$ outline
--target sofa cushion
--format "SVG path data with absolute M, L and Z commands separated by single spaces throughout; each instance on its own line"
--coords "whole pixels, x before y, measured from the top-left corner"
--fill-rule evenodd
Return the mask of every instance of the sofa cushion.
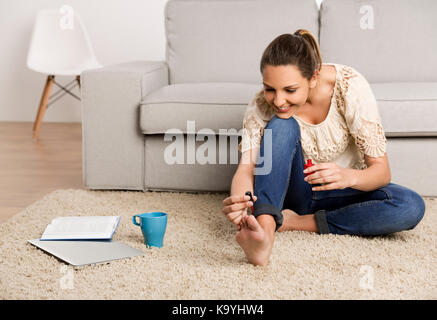
M 140 125 L 141 129 L 144 134 L 160 134 L 181 131 L 187 134 L 187 121 L 191 120 L 195 120 L 195 131 L 204 128 L 209 128 L 216 134 L 220 134 L 219 129 L 228 129 L 235 128 L 237 131 L 241 129 L 244 115 L 248 104 L 255 96 L 258 91 L 262 89 L 261 85 L 238 83 L 197 83 L 195 84 L 176 84 L 163 87 L 151 93 L 144 98 L 141 104 L 140 113 Z
M 437 82 L 415 82 L 411 83 L 405 82 L 403 83 L 372 83 L 371 87 L 377 101 L 386 136 L 390 137 L 411 136 L 437 136 Z
M 437 82 L 437 60 L 435 56 L 437 49 L 437 20 L 435 16 L 437 12 L 437 0 L 354 0 L 324 0 L 321 5 L 320 12 L 320 46 L 324 61 L 330 61 L 352 66 L 362 73 L 371 82 L 411 82 L 416 81 Z
M 262 87 L 257 85 L 238 83 L 201 83 L 199 84 L 181 84 L 165 86 L 147 95 L 141 103 L 140 126 L 143 134 L 161 134 L 175 132 L 187 133 L 187 121 L 194 120 L 196 133 L 199 129 L 210 128 L 216 134 L 220 134 L 219 129 L 228 129 L 235 128 L 238 132 L 242 127 L 243 117 L 248 104 Z M 385 132 L 387 137 L 437 136 L 437 121 L 435 121 L 437 113 L 437 82 L 431 83 L 415 83 L 374 83 L 370 85 L 376 98 Z
M 167 42 L 166 49 L 166 60 L 169 64 L 170 74 L 170 84 L 201 82 L 230 82 L 261 83 L 261 76 L 259 70 L 259 64 L 263 51 L 271 41 L 279 35 L 285 33 L 293 33 L 300 28 L 308 29 L 318 39 L 318 8 L 315 1 L 301 0 L 246 0 L 220 1 L 188 0 L 180 1 L 168 0 L 165 9 L 165 25 Z

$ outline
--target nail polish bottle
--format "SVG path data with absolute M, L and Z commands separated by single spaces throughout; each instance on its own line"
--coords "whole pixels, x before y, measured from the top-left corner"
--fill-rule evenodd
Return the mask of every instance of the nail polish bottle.
M 253 204 L 253 199 L 252 195 L 250 191 L 245 192 L 245 195 L 248 195 L 250 198 L 250 200 Z M 251 206 L 251 211 L 253 215 L 253 206 Z
M 313 164 L 311 159 L 308 159 L 306 164 L 304 164 L 304 170 L 314 165 L 315 164 Z M 304 177 L 306 177 L 310 174 L 306 173 L 305 172 Z

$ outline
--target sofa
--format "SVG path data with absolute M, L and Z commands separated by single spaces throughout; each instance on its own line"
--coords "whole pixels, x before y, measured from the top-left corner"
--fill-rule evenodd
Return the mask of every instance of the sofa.
M 83 183 L 87 189 L 105 189 L 201 192 L 228 192 L 241 155 L 238 151 L 244 114 L 248 104 L 263 86 L 258 64 L 264 49 L 278 34 L 291 33 L 300 28 L 307 29 L 319 39 L 323 62 L 351 65 L 367 78 L 376 97 L 388 143 L 387 151 L 392 175 L 392 182 L 411 188 L 423 196 L 437 196 L 437 71 L 437 23 L 433 16 L 437 9 L 437 0 L 324 0 L 319 7 L 314 0 L 168 0 L 165 9 L 166 52 L 165 61 L 134 61 L 86 71 L 82 75 L 83 167 Z

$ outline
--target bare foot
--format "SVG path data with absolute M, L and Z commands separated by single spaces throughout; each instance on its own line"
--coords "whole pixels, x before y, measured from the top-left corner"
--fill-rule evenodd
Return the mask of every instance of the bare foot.
M 295 212 L 289 209 L 284 209 L 283 211 L 282 209 L 283 218 L 283 222 L 281 226 L 277 231 L 280 232 L 285 231 L 289 231 L 296 230 L 295 226 L 297 218 L 298 220 L 300 216 Z
M 285 209 L 282 211 L 283 217 L 283 222 L 281 226 L 277 231 L 279 232 L 296 230 L 314 232 L 319 232 L 316 222 L 314 214 L 300 215 L 293 211 L 289 209 Z
M 264 230 L 253 215 L 250 215 L 243 218 L 244 220 L 241 227 L 241 230 L 236 233 L 236 240 L 240 246 L 241 246 L 247 257 L 249 262 L 255 265 L 259 265 L 263 266 L 267 264 L 269 260 L 270 255 L 273 245 L 273 240 Z

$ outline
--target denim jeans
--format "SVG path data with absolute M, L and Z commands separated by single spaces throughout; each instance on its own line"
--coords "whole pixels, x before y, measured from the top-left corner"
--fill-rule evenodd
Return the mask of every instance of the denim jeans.
M 392 183 L 373 191 L 363 191 L 351 188 L 320 191 L 312 191 L 313 186 L 304 180 L 304 161 L 302 150 L 299 124 L 294 118 L 284 119 L 274 116 L 264 129 L 271 129 L 272 137 L 272 167 L 269 174 L 261 175 L 255 175 L 254 193 L 258 198 L 254 205 L 254 216 L 256 217 L 262 214 L 269 214 L 273 216 L 276 222 L 276 232 L 282 224 L 283 220 L 282 210 L 290 209 L 300 215 L 314 214 L 319 233 L 323 234 L 328 233 L 358 235 L 384 235 L 414 228 L 424 216 L 425 204 L 421 196 L 408 188 Z M 259 157 L 264 157 L 264 138 L 261 145 Z M 257 163 L 257 168 L 262 165 Z

